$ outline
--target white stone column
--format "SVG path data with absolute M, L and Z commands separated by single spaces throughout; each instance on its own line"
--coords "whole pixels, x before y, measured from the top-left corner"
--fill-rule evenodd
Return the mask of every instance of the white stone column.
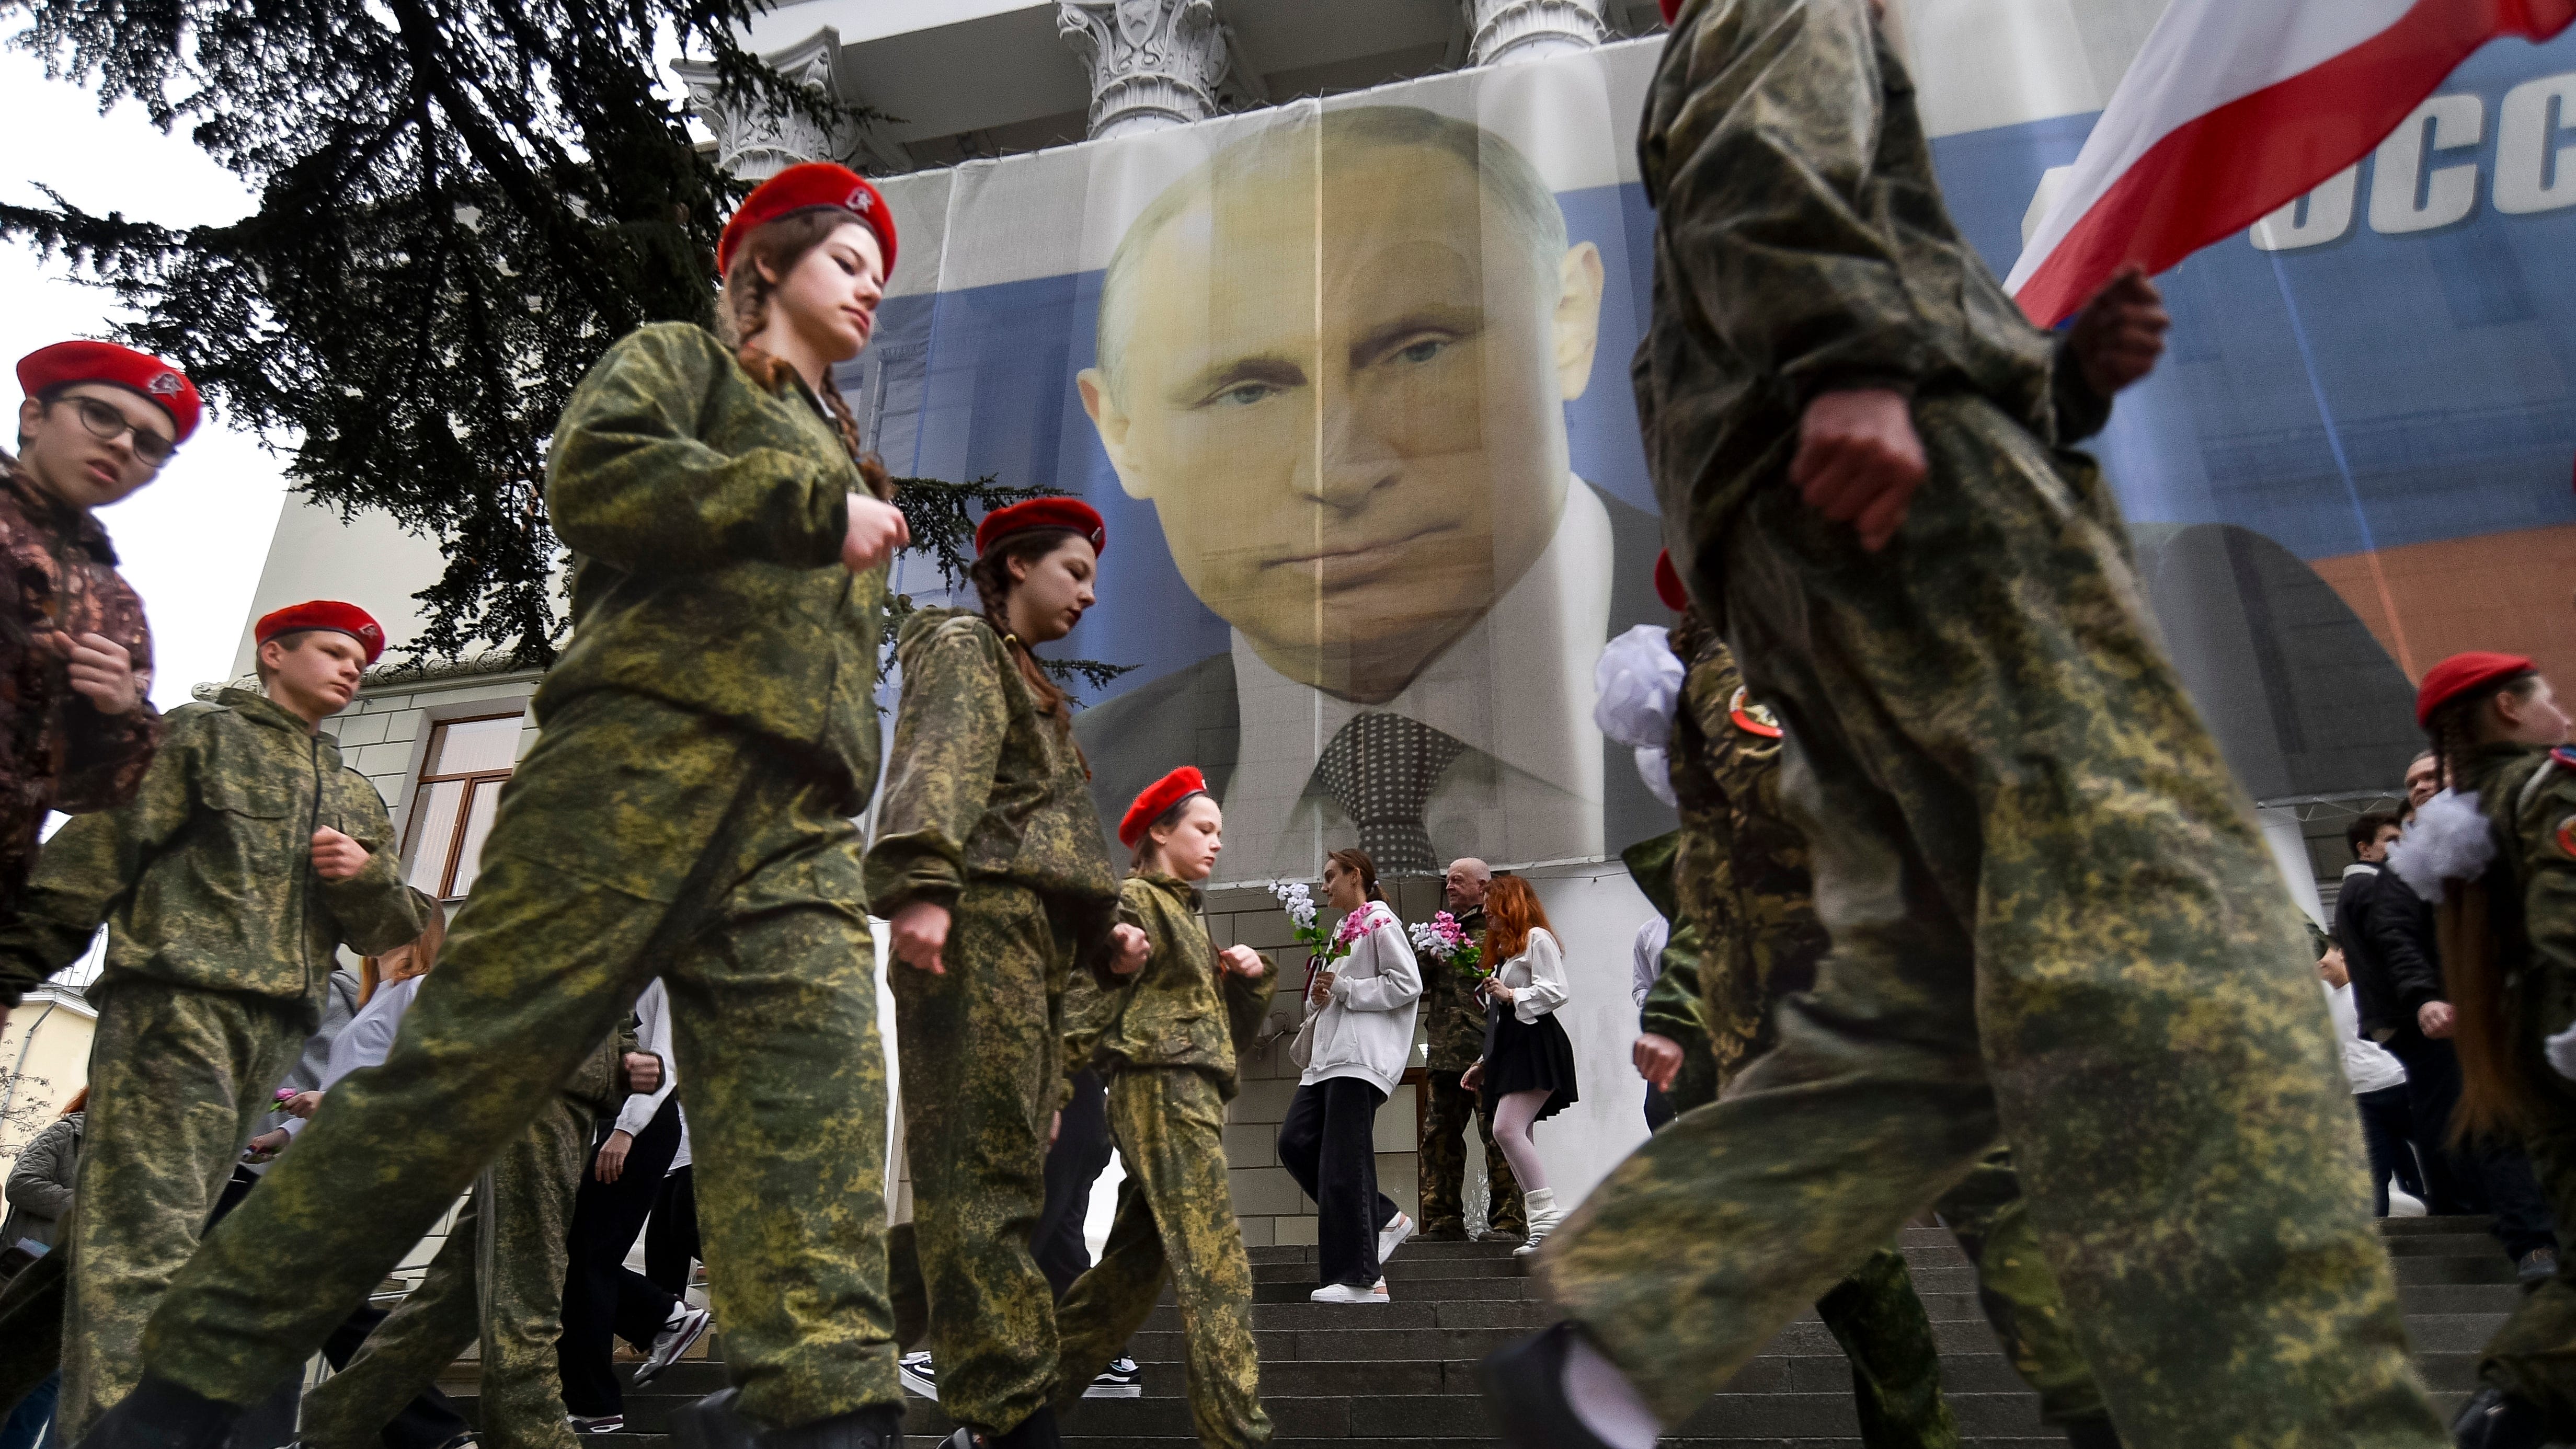
M 1469 37 L 1468 64 L 1479 67 L 1528 60 L 1595 48 L 1607 38 L 1607 29 L 1600 15 L 1600 0 L 1461 0 Z
M 1090 68 L 1092 92 L 1087 131 L 1094 140 L 1202 121 L 1219 112 L 1217 94 L 1231 64 L 1225 34 L 1212 0 L 1059 0 L 1059 33 Z
M 672 66 L 687 87 L 691 107 L 716 135 L 718 165 L 740 177 L 757 183 L 801 162 L 842 159 L 848 139 L 817 125 L 805 114 L 770 110 L 754 97 L 721 88 L 714 65 L 682 58 Z M 834 66 L 841 45 L 836 29 L 826 26 L 804 41 L 762 57 L 788 79 L 838 100 Z

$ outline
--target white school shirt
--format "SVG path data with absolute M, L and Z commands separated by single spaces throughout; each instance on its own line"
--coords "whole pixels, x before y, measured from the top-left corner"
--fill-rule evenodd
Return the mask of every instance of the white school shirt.
M 2345 1072 L 2355 1095 L 2403 1084 L 2408 1079 L 2401 1063 L 2381 1045 L 2358 1036 L 2357 1015 L 2352 986 L 2333 987 L 2319 981 L 2327 994 L 2334 1032 L 2342 1049 Z
M 1632 993 L 1634 1004 L 1641 1008 L 1660 974 L 1660 955 L 1669 941 L 1670 923 L 1658 913 L 1640 925 L 1633 942 Z
M 671 1042 L 672 1035 L 667 991 L 659 978 L 649 983 L 636 1002 L 638 1050 L 658 1056 L 663 1066 L 659 1088 L 649 1095 L 628 1095 L 616 1118 L 615 1129 L 639 1137 L 677 1085 Z
M 1528 1025 L 1560 1008 L 1571 994 L 1561 947 L 1551 932 L 1544 928 L 1533 928 L 1521 952 L 1505 961 L 1495 971 L 1496 980 L 1514 990 L 1513 1008 L 1519 1021 Z

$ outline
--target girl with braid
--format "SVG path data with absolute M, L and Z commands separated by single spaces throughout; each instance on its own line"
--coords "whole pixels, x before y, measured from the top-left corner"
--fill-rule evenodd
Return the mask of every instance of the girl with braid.
M 342 1081 L 262 1188 L 208 1237 L 150 1321 L 139 1386 L 89 1434 L 97 1449 L 217 1449 L 243 1410 L 293 1373 L 503 1146 L 521 1135 L 657 975 L 670 992 L 679 1078 L 702 1174 L 706 1259 L 733 1387 L 673 1414 L 675 1438 L 698 1449 L 891 1449 L 903 1413 L 884 1275 L 886 1082 L 874 1015 L 877 989 L 854 817 L 867 805 L 880 753 L 874 697 L 886 561 L 908 536 L 829 381 L 829 368 L 865 347 L 897 246 L 892 220 L 875 188 L 843 167 L 792 166 L 747 197 L 718 246 L 721 334 L 690 323 L 653 323 L 611 345 L 570 398 L 547 455 L 550 523 L 573 551 L 572 638 L 533 700 L 541 735 L 504 790 L 473 888 L 386 1061 Z M 543 1436 L 572 1449 L 558 1406 Z M 295 1271 L 278 1271 L 279 1243 L 295 1244 Z M 560 1203 L 570 1209 L 578 1144 Z
M 2463 1088 L 2453 1130 L 2459 1138 L 2519 1138 L 2561 1224 L 2576 1221 L 2576 974 L 2576 749 L 2568 745 L 2570 718 L 2529 658 L 2484 652 L 2452 656 L 2427 671 L 2419 690 L 2418 719 L 2431 738 L 2441 791 L 2424 800 L 2409 831 L 2391 848 L 2387 865 L 2436 908 L 2437 933 Z M 2534 1449 L 2576 1436 L 2576 1372 L 2566 1348 L 2576 1337 L 2576 1257 L 2561 1255 L 2558 1273 L 2528 1286 L 2514 1313 L 2485 1346 L 2478 1369 L 2481 1386 L 2452 1426 L 2461 1449 Z
M 939 1403 L 957 1425 L 948 1448 L 1051 1446 L 1060 1442 L 1050 1403 L 1060 1383 L 1052 1292 L 1027 1243 L 1042 1209 L 1050 1118 L 1062 1092 L 1063 997 L 1072 971 L 1087 970 L 1106 988 L 1143 965 L 1149 948 L 1142 930 L 1116 920 L 1121 892 L 1089 789 L 1089 772 L 1072 735 L 1070 702 L 1034 659 L 1031 646 L 1064 638 L 1090 606 L 1105 533 L 1098 513 L 1076 499 L 1043 497 L 991 513 L 978 528 L 972 578 L 981 609 L 920 609 L 903 622 L 897 650 L 904 683 L 876 838 L 866 857 L 869 901 L 890 923 L 892 948 L 906 969 L 894 973 L 906 1138 L 915 1196 L 915 1236 L 928 1304 Z

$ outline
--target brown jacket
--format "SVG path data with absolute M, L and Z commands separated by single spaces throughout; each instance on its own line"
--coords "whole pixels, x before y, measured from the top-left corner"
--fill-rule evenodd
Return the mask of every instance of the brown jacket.
M 14 911 L 35 854 L 39 830 L 50 809 L 76 814 L 110 809 L 132 799 L 162 738 L 163 722 L 148 702 L 153 650 L 141 600 L 115 569 L 117 558 L 104 528 L 89 514 L 65 509 L 39 492 L 8 453 L 0 454 L 0 679 L 0 914 Z M 53 633 L 104 635 L 128 648 L 145 701 L 124 717 L 105 716 L 68 686 L 65 662 L 46 640 Z

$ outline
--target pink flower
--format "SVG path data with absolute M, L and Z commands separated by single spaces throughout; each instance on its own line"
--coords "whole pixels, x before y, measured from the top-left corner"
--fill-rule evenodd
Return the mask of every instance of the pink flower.
M 286 1102 L 297 1096 L 297 1091 L 292 1088 L 281 1087 L 275 1091 L 274 1100 L 280 1103 Z

